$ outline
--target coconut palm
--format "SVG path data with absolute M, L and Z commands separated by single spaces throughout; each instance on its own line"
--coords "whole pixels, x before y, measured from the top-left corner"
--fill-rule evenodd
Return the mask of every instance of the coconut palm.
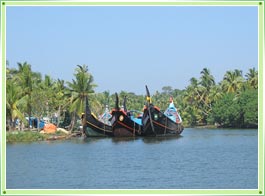
M 249 73 L 248 73 L 245 75 L 247 79 L 247 84 L 251 87 L 255 89 L 259 88 L 258 87 L 258 71 L 255 70 L 255 68 L 251 68 L 253 69 L 249 69 Z
M 220 85 L 216 85 L 210 89 L 209 96 L 210 101 L 211 99 L 211 104 L 215 103 L 216 102 L 221 98 L 222 98 L 223 94 L 222 90 Z
M 22 63 L 18 63 L 18 69 L 14 77 L 14 83 L 21 87 L 22 91 L 22 95 L 26 101 L 26 112 L 29 117 L 31 117 L 32 113 L 32 93 L 34 84 L 36 84 L 40 83 L 41 79 L 41 75 L 40 73 L 32 72 L 31 67 L 31 65 L 26 62 Z
M 53 92 L 55 92 L 54 95 L 54 101 L 55 101 L 54 105 L 54 109 L 58 111 L 56 111 L 57 117 L 57 128 L 59 125 L 61 116 L 61 112 L 64 110 L 67 105 L 67 96 L 68 96 L 66 92 L 66 88 L 64 80 L 57 79 L 56 83 L 55 81 L 52 87 Z
M 93 89 L 97 86 L 93 83 L 93 77 L 88 71 L 88 66 L 86 65 L 82 65 L 84 66 L 77 65 L 77 67 L 75 70 L 75 79 L 72 80 L 72 82 L 67 82 L 69 89 L 71 93 L 70 104 L 71 102 L 70 108 L 70 112 L 72 112 L 72 120 L 70 128 L 70 130 L 73 130 L 75 122 L 76 116 L 77 115 L 82 115 L 80 114 L 84 111 L 85 99 L 86 97 L 95 92 L 94 91 Z
M 22 90 L 13 82 L 9 80 L 8 79 L 6 86 L 6 102 L 7 120 L 9 117 L 9 125 L 11 125 L 11 129 L 13 129 L 15 127 L 15 123 L 16 119 L 19 119 L 20 121 L 24 121 L 24 116 L 22 112 L 19 107 L 19 105 L 23 103 L 22 94 Z
M 209 92 L 210 88 L 215 85 L 215 81 L 213 76 L 210 74 L 210 70 L 206 68 L 205 68 L 200 72 L 201 74 L 200 80 L 201 78 L 200 84 L 205 87 L 208 92 Z
M 227 93 L 234 93 L 238 92 L 242 89 L 244 81 L 244 79 L 242 75 L 242 71 L 235 69 L 237 70 L 231 71 L 227 71 L 225 75 L 224 76 L 222 83 L 222 90 Z

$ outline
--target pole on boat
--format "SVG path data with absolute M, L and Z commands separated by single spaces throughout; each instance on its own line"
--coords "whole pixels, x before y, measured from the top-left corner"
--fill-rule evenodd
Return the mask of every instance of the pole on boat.
M 146 86 L 146 91 L 147 95 L 146 100 L 147 98 L 147 107 L 149 115 L 151 127 L 152 128 L 152 132 L 156 135 L 156 132 L 155 132 L 152 118 L 150 109 L 151 99 L 149 90 L 146 84 L 145 88 Z
M 119 100 L 118 95 L 119 94 L 115 93 L 116 100 L 115 101 L 115 108 L 117 111 L 120 110 L 119 105 Z

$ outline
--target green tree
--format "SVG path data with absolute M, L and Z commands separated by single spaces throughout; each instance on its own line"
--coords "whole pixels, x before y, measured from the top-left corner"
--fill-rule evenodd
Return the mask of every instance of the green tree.
M 39 126 L 40 121 L 43 116 L 45 110 L 47 110 L 48 103 L 47 101 L 50 95 L 51 94 L 47 94 L 46 90 L 41 88 L 39 88 L 35 87 L 37 88 L 33 90 L 31 95 L 32 109 L 32 113 L 34 117 L 38 119 L 37 127 L 38 131 L 40 131 Z
M 18 70 L 14 77 L 14 81 L 16 85 L 20 86 L 20 88 L 24 90 L 21 91 L 23 92 L 22 95 L 26 101 L 26 112 L 28 117 L 31 117 L 32 115 L 32 97 L 33 85 L 39 83 L 41 79 L 41 77 L 40 73 L 32 72 L 31 67 L 31 65 L 26 62 L 22 63 L 18 63 Z
M 74 127 L 76 120 L 76 116 L 81 114 L 84 110 L 85 100 L 86 97 L 93 93 L 94 93 L 94 89 L 96 86 L 93 82 L 93 76 L 88 71 L 88 66 L 86 65 L 82 65 L 84 66 L 77 65 L 74 76 L 75 76 L 75 80 L 74 78 L 71 83 L 69 82 L 67 83 L 69 87 L 69 89 L 71 93 L 70 104 L 71 102 L 70 108 L 70 112 L 72 112 L 72 119 L 70 127 L 71 132 L 72 131 Z
M 246 127 L 248 128 L 252 127 L 257 128 L 258 126 L 258 90 L 256 89 L 249 89 L 242 93 L 238 101 L 239 103 L 242 115 L 242 127 Z
M 54 84 L 52 88 L 54 93 L 55 103 L 55 108 L 54 108 L 57 112 L 57 127 L 59 127 L 61 120 L 61 114 L 66 110 L 67 104 L 68 96 L 66 92 L 66 88 L 64 80 L 58 79 L 57 80 Z
M 227 71 L 225 75 L 224 76 L 222 83 L 222 88 L 223 92 L 228 93 L 236 93 L 243 89 L 242 88 L 244 83 L 244 79 L 242 75 L 242 71 L 235 69 L 237 70 L 231 71 Z
M 255 70 L 255 68 L 249 69 L 249 72 L 245 75 L 247 79 L 247 84 L 251 87 L 255 89 L 259 88 L 258 87 L 258 71 Z
M 215 81 L 213 75 L 210 74 L 210 70 L 206 68 L 205 68 L 199 73 L 201 73 L 200 82 L 201 85 L 206 88 L 206 91 L 209 92 L 211 88 L 215 85 Z
M 162 88 L 162 93 L 169 95 L 172 94 L 173 90 L 171 86 L 165 86 L 163 87 Z
M 7 114 L 6 112 L 7 118 L 8 119 L 9 119 L 8 127 L 10 127 L 7 129 L 11 130 L 15 128 L 15 125 L 16 119 L 24 120 L 24 116 L 22 111 L 20 110 L 19 105 L 22 104 L 23 104 L 22 95 L 22 91 L 13 81 L 9 80 L 7 80 L 6 87 L 6 108 Z
M 233 93 L 227 93 L 217 102 L 213 105 L 213 107 L 211 117 L 214 122 L 218 124 L 222 127 L 239 127 L 241 126 L 241 122 L 242 114 L 241 116 L 240 106 L 237 102 L 235 98 L 235 94 Z

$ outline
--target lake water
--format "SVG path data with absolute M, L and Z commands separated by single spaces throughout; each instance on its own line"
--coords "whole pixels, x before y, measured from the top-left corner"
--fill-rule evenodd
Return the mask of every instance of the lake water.
M 192 129 L 186 128 L 183 132 L 181 137 L 175 138 L 144 138 L 128 139 L 106 138 L 79 138 L 63 141 L 50 141 L 30 143 L 7 144 L 7 148 L 6 152 L 7 158 L 7 189 L 34 189 L 38 188 L 43 189 L 258 189 L 258 130 L 230 130 Z

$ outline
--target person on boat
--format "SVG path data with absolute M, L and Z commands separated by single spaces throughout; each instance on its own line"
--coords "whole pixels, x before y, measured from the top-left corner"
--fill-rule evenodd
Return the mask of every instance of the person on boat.
M 169 107 L 170 108 L 175 108 L 176 110 L 177 112 L 177 110 L 174 105 L 173 101 L 173 97 L 171 95 L 169 101 L 170 102 Z

